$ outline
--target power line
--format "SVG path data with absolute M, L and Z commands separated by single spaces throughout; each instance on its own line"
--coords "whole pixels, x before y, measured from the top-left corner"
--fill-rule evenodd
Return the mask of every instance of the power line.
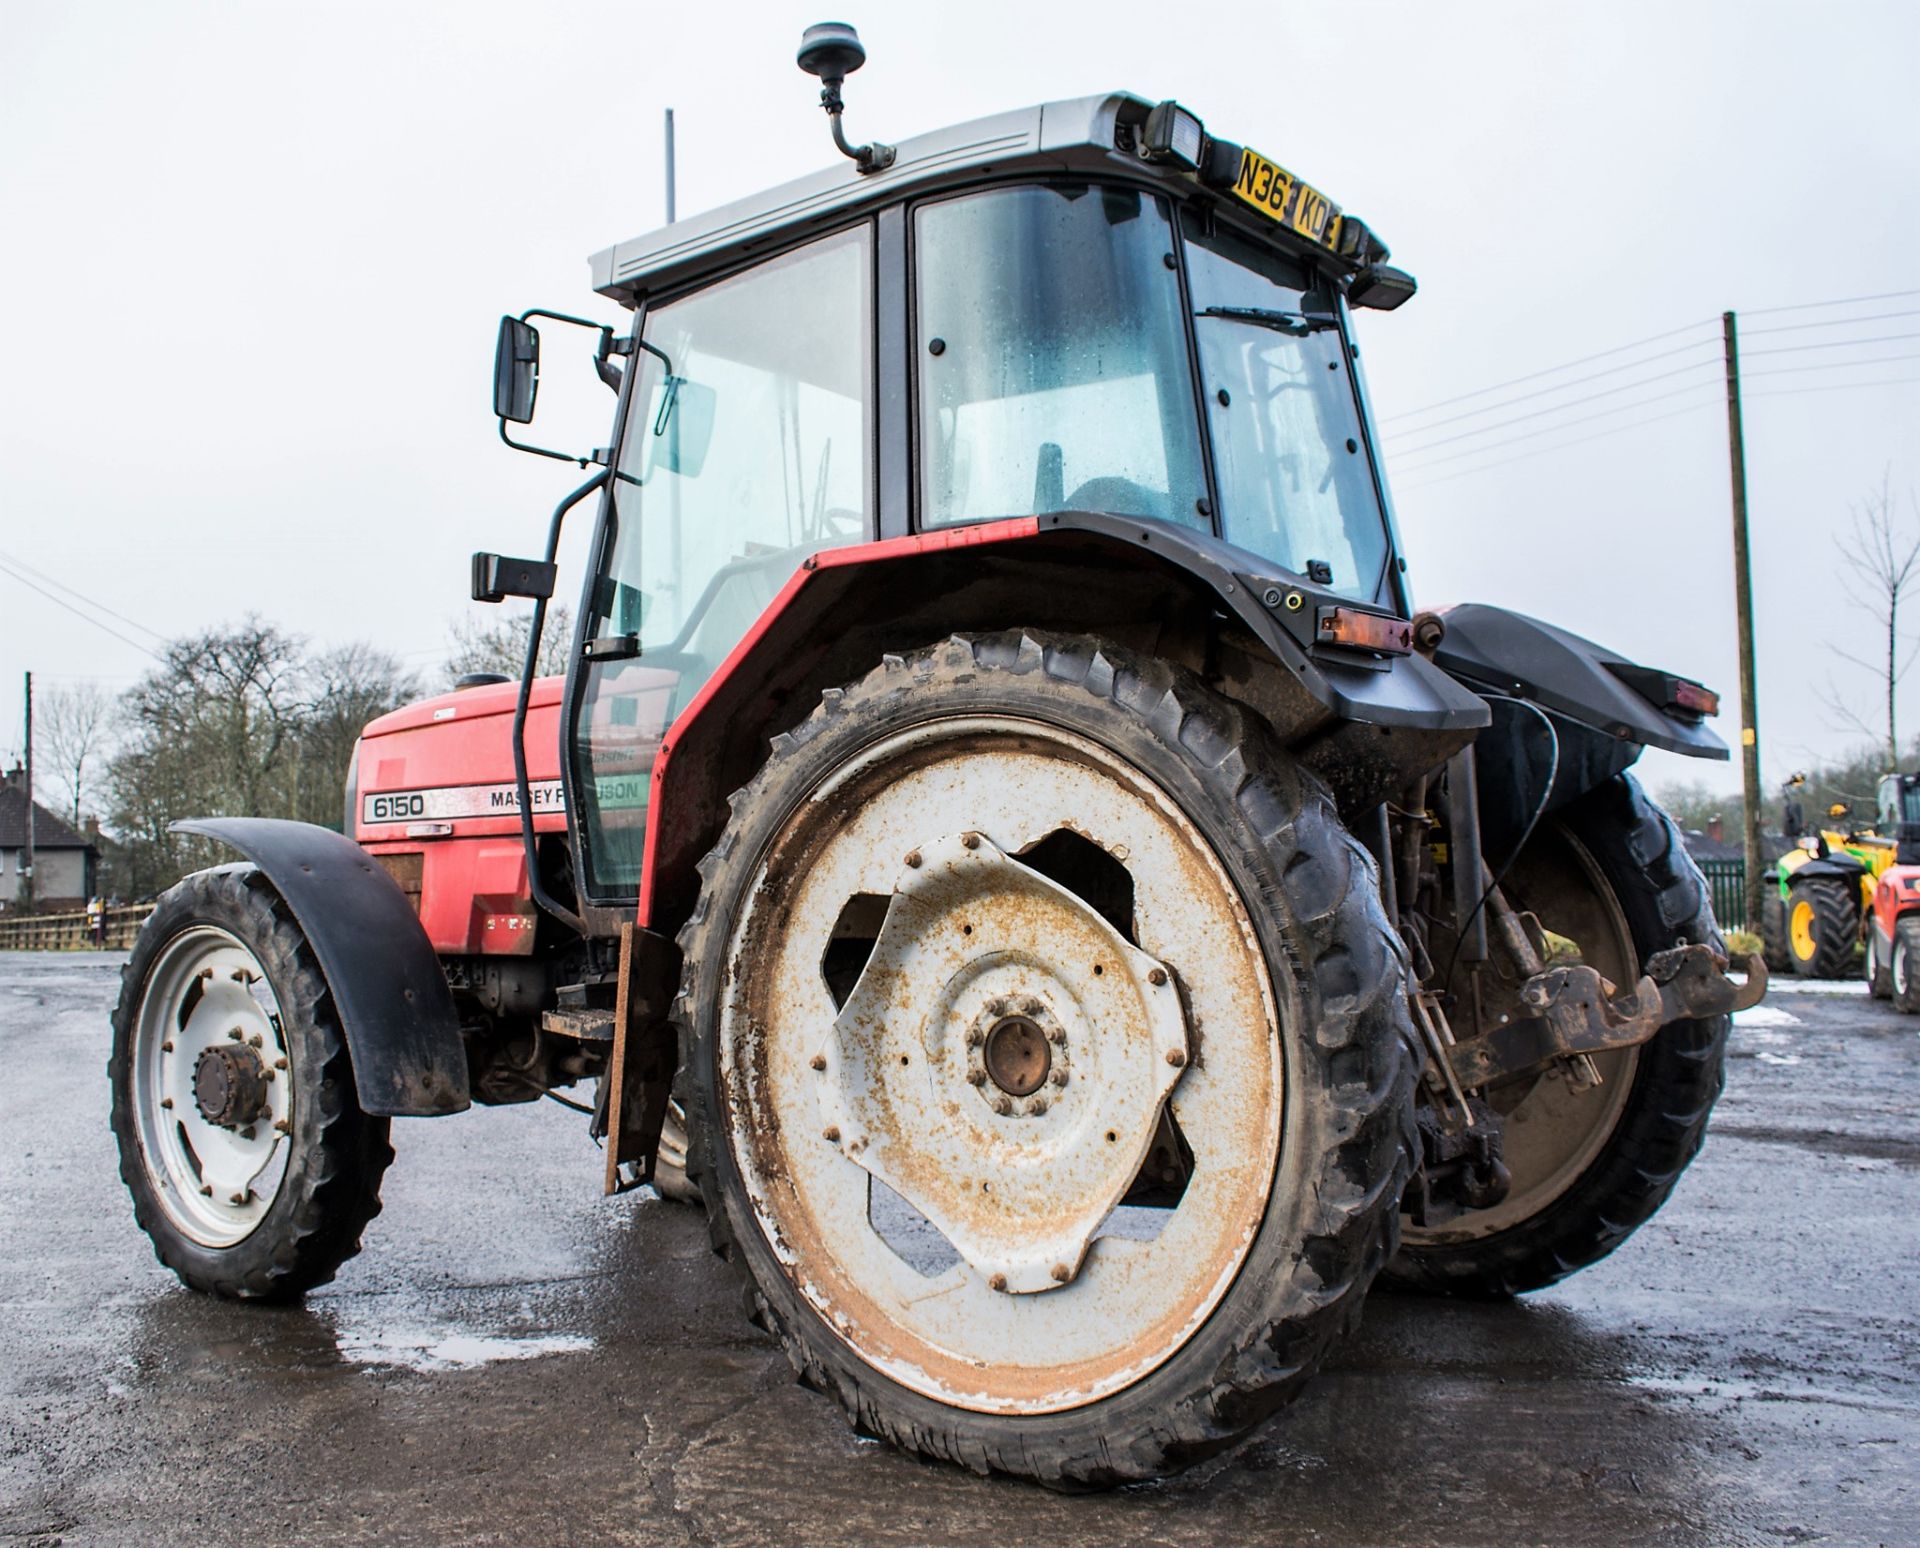
M 1920 315 L 1920 309 L 1907 309 L 1897 311 L 1840 318 L 1803 323 L 1789 324 L 1742 330 L 1743 334 L 1749 336 L 1772 333 L 1847 326 Z
M 1717 321 L 1717 319 L 1704 319 L 1672 330 L 1566 362 L 1557 366 L 1537 371 L 1413 409 L 1403 410 L 1389 416 L 1383 422 L 1415 416 L 1542 377 L 1551 375 L 1667 339 Z
M 1459 432 L 1419 446 L 1406 448 L 1407 455 L 1425 452 L 1461 440 L 1481 435 L 1625 392 L 1719 363 L 1714 360 L 1696 362 L 1598 392 L 1473 429 Z
M 1535 393 L 1507 399 L 1399 432 L 1403 435 L 1416 436 L 1458 422 L 1519 404 L 1536 401 L 1542 395 L 1560 392 L 1596 380 L 1689 352 L 1717 342 L 1711 339 L 1701 339 L 1674 349 L 1647 356 L 1545 388 L 1537 389 Z
M 1856 382 L 1814 384 L 1793 388 L 1765 388 L 1745 395 L 1751 397 L 1784 396 L 1808 393 L 1897 385 L 1909 383 L 1920 383 L 1920 375 Z
M 40 581 L 53 586 L 92 608 L 134 628 L 162 643 L 167 643 L 167 637 L 143 624 L 99 602 L 13 554 L 0 549 L 0 560 Z
M 1497 441 L 1405 465 L 1403 471 L 1413 473 L 1464 457 L 1471 457 L 1509 445 L 1547 435 L 1622 413 L 1626 413 L 1708 387 L 1721 385 L 1718 381 L 1700 381 L 1572 420 L 1542 427 Z
M 1517 462 L 1615 435 L 1641 426 L 1659 423 L 1714 406 L 1711 401 L 1684 407 L 1617 426 L 1572 440 L 1534 449 L 1493 463 L 1474 465 L 1406 486 L 1399 492 L 1408 493 Z
M 1873 365 L 1901 362 L 1920 358 L 1920 353 L 1904 353 L 1890 356 L 1823 362 L 1804 363 L 1795 365 L 1770 367 L 1750 372 L 1742 372 L 1743 378 L 1801 374 L 1806 372 L 1856 368 Z
M 1767 315 L 1821 308 L 1860 304 L 1883 300 L 1899 299 L 1920 295 L 1920 290 L 1910 289 L 1894 292 L 1849 298 L 1834 299 L 1765 308 L 1743 310 L 1738 315 L 1742 317 Z
M 95 627 L 158 661 L 164 659 L 148 647 L 84 613 L 76 607 L 1 562 L 0 571 Z
M 1832 341 L 1799 345 L 1777 346 L 1743 352 L 1748 355 L 1767 355 L 1783 353 L 1796 353 L 1817 350 L 1915 339 L 1920 337 L 1920 332 L 1903 334 L 1881 335 L 1860 339 Z

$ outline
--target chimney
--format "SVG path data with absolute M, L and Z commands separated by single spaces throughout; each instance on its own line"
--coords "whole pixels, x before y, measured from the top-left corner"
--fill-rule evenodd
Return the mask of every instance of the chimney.
M 23 789 L 25 784 L 25 773 L 23 764 L 17 761 L 14 768 L 4 774 L 4 787 L 8 789 Z
M 1709 838 L 1717 844 L 1724 843 L 1724 823 L 1723 818 L 1720 814 L 1716 814 L 1708 820 L 1706 831 Z

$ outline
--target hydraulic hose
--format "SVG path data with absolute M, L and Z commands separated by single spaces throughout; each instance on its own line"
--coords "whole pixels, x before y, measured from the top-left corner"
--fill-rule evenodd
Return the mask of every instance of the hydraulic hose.
M 585 923 L 577 913 L 552 897 L 545 888 L 540 874 L 524 738 L 533 681 L 537 673 L 548 598 L 536 598 L 513 720 L 512 746 L 522 842 L 532 897 L 537 906 L 578 934 L 586 934 Z M 611 475 L 604 469 L 565 497 L 553 511 L 544 558 L 547 564 L 554 565 L 565 517 L 586 495 L 604 487 Z

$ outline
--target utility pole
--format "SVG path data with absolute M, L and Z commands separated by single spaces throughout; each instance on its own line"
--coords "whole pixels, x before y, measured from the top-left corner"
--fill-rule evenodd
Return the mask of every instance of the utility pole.
M 1744 834 L 1747 928 L 1756 934 L 1762 931 L 1765 888 L 1760 846 L 1761 793 L 1757 727 L 1757 701 L 1744 445 L 1739 380 L 1736 314 L 1730 310 L 1722 314 L 1727 396 L 1741 713 L 1741 752 L 1745 816 Z
M 22 877 L 23 900 L 30 909 L 35 900 L 34 874 L 35 864 L 34 828 L 35 824 L 33 743 L 32 675 L 30 671 L 25 673 L 24 772 L 26 806 L 24 862 Z
M 672 108 L 666 108 L 664 129 L 665 167 L 666 220 L 670 226 L 676 219 L 676 169 L 674 115 Z

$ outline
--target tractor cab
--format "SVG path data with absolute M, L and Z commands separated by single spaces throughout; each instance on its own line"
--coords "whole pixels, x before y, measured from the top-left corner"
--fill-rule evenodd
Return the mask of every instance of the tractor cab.
M 627 908 L 642 890 L 652 790 L 638 775 L 794 576 L 825 551 L 889 542 L 932 545 L 1039 521 L 1054 535 L 1076 530 L 1146 552 L 1206 550 L 1218 568 L 1257 582 L 1252 594 L 1224 581 L 1292 646 L 1374 666 L 1380 645 L 1405 645 L 1410 608 L 1351 332 L 1352 306 L 1396 307 L 1414 291 L 1368 226 L 1260 153 L 1216 136 L 1181 105 L 1117 93 L 1027 109 L 937 132 L 796 182 L 605 250 L 592 260 L 596 289 L 633 310 L 632 332 L 601 347 L 621 392 L 612 447 L 601 453 L 599 521 L 566 699 L 568 805 L 578 813 L 575 872 L 589 907 Z M 532 415 L 531 393 L 514 410 L 511 372 L 540 342 L 527 319 L 502 319 L 502 426 Z M 1441 719 L 1471 712 L 1438 694 Z
M 1875 828 L 1880 836 L 1893 842 L 1896 847 L 1896 863 L 1905 866 L 1920 865 L 1920 773 L 1890 773 L 1882 777 L 1878 787 Z

